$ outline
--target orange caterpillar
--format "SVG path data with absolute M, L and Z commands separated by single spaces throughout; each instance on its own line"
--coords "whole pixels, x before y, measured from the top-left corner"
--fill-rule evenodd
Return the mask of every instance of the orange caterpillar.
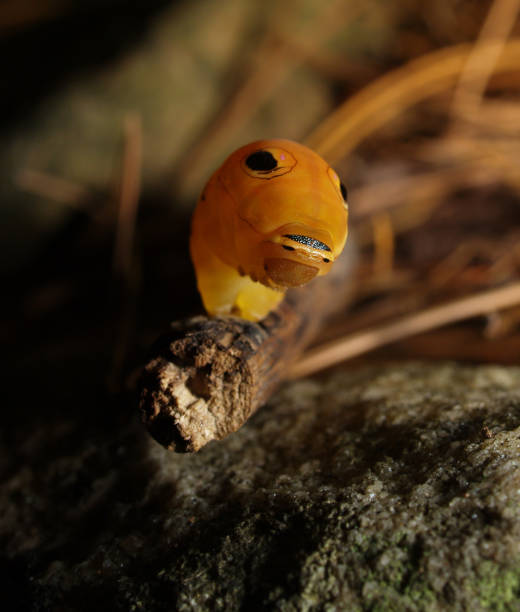
M 282 299 L 286 288 L 304 285 L 316 276 L 326 274 L 343 249 L 347 235 L 348 208 L 346 202 L 346 191 L 334 170 L 318 155 L 303 145 L 291 141 L 275 139 L 254 142 L 236 150 L 210 178 L 199 199 L 192 221 L 190 249 L 197 278 L 197 285 L 207 312 L 212 315 L 235 315 L 254 321 L 264 318 Z

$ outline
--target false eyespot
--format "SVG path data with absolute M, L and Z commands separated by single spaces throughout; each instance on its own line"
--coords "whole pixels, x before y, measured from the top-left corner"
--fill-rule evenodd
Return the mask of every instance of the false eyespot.
M 326 274 L 343 249 L 347 235 L 348 212 L 346 202 L 347 192 L 335 171 L 318 155 L 303 145 L 288 140 L 274 139 L 253 142 L 232 153 L 206 184 L 193 215 L 190 242 L 191 255 L 203 304 L 210 315 L 236 315 L 251 320 L 261 320 L 280 302 L 287 288 L 304 285 L 315 277 Z
M 270 180 L 290 172 L 296 165 L 296 160 L 290 152 L 278 147 L 270 147 L 267 149 L 259 149 L 244 157 L 241 164 L 243 169 L 249 177 Z

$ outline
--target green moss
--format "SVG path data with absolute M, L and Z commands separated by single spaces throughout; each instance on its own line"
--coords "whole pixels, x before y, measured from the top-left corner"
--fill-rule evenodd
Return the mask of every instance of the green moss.
M 360 532 L 353 534 L 354 543 L 347 550 L 346 559 L 348 566 L 355 568 L 354 582 L 358 582 L 359 596 L 362 603 L 361 609 L 375 612 L 409 610 L 435 610 L 438 597 L 426 581 L 422 565 L 423 553 L 418 555 L 416 551 L 416 541 L 402 529 L 392 534 L 369 536 Z
M 478 593 L 479 602 L 482 608 L 500 611 L 518 610 L 520 595 L 520 558 L 515 564 L 510 567 L 506 568 L 491 561 L 486 561 L 481 564 L 479 570 L 479 577 L 474 586 L 475 591 Z

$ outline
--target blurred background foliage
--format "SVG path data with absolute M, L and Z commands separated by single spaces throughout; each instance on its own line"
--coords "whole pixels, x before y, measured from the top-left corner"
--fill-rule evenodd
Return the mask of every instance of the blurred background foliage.
M 340 1 L 294 0 L 284 3 L 241 0 L 176 2 L 69 2 L 65 0 L 7 0 L 0 9 L 3 64 L 2 121 L 3 133 L 1 157 L 2 179 L 3 241 L 19 251 L 7 264 L 30 257 L 34 247 L 69 213 L 69 203 L 24 179 L 24 171 L 37 171 L 93 191 L 109 191 L 120 149 L 125 114 L 139 113 L 143 131 L 143 173 L 145 190 L 172 188 L 172 199 L 190 207 L 209 172 L 232 148 L 256 138 L 271 135 L 301 140 L 339 102 L 383 71 L 440 46 L 474 39 L 488 4 L 451 1 L 429 5 L 406 1 Z
M 517 279 L 519 271 L 519 101 L 518 0 L 418 2 L 414 0 L 289 0 L 285 2 L 240 0 L 157 0 L 139 1 L 5 0 L 0 6 L 0 38 L 2 65 L 0 180 L 2 274 L 9 289 L 3 327 L 6 339 L 27 359 L 61 343 L 61 364 L 69 353 L 62 347 L 66 333 L 68 350 L 85 354 L 110 354 L 121 370 L 131 345 L 146 346 L 168 320 L 200 309 L 187 254 L 189 214 L 208 175 L 232 149 L 258 137 L 283 137 L 309 141 L 335 165 L 349 188 L 353 227 L 361 252 L 352 316 L 336 323 L 330 336 L 375 324 L 394 314 L 406 314 L 431 303 Z M 508 361 L 518 349 L 518 313 L 512 308 L 506 316 L 492 315 L 471 339 L 430 337 L 412 349 L 418 354 L 439 354 L 446 356 Z M 332 112 L 348 99 L 343 115 Z M 500 339 L 500 345 L 486 343 L 492 336 Z M 460 346 L 473 347 L 461 356 Z

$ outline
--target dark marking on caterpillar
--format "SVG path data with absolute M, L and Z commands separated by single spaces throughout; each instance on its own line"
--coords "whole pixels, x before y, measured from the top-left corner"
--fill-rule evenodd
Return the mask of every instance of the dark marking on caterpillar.
M 247 157 L 245 161 L 246 165 L 253 171 L 265 172 L 269 172 L 275 169 L 278 164 L 276 158 L 270 152 L 262 150 L 258 150 Z
M 283 236 L 292 240 L 311 247 L 326 251 L 331 251 L 330 247 L 323 243 L 317 240 L 307 236 L 301 235 L 292 234 L 288 234 Z

